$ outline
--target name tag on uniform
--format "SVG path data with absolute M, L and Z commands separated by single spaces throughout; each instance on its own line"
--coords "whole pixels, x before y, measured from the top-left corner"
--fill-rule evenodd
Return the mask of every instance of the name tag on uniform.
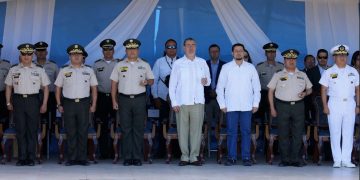
M 102 68 L 97 68 L 97 71 L 100 72 L 104 70 L 104 67 L 100 67 Z
M 281 77 L 280 79 L 281 81 L 285 81 L 289 78 L 287 77 Z
M 330 74 L 330 76 L 333 80 L 334 79 L 338 77 L 338 74 L 336 73 L 332 74 Z
M 72 72 L 65 72 L 64 74 L 65 78 L 66 76 L 67 78 L 72 76 Z
M 122 66 L 124 67 L 120 67 L 120 71 L 123 72 L 127 72 L 128 68 L 127 66 Z
M 353 73 L 349 73 L 348 76 L 355 76 L 355 74 Z
M 138 66 L 138 69 L 145 69 L 145 67 L 143 66 Z
M 299 76 L 297 76 L 297 80 L 298 79 L 304 80 L 304 78 Z
M 32 72 L 31 75 L 34 76 L 39 76 L 39 73 L 35 72 Z
M 84 75 L 90 75 L 90 73 L 85 71 L 81 73 Z

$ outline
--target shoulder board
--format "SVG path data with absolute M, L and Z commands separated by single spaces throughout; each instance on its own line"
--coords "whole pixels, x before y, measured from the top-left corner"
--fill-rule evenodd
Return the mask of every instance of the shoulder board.
M 92 68 L 92 66 L 85 64 L 86 67 Z
M 100 62 L 102 59 L 99 59 L 94 62 L 95 63 Z
M 284 65 L 282 62 L 277 61 L 277 63 Z
M 67 63 L 66 65 L 64 65 L 60 68 L 64 68 L 69 66 Z
M 34 64 L 38 67 L 43 68 L 43 66 L 38 64 Z
M 10 63 L 10 61 L 5 59 L 3 59 L 1 60 L 7 63 Z
M 258 66 L 264 63 L 265 62 L 261 62 L 256 65 Z
M 14 64 L 10 67 L 14 67 L 18 65 L 18 62 L 17 64 Z

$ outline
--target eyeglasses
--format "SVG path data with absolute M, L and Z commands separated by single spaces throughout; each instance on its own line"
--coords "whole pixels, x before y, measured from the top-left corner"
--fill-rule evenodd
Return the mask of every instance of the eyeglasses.
M 166 49 L 176 49 L 178 47 L 171 45 L 170 46 L 166 46 Z
M 326 56 L 318 56 L 318 59 L 328 59 L 328 57 Z
M 34 54 L 32 53 L 21 53 L 22 56 L 32 56 Z

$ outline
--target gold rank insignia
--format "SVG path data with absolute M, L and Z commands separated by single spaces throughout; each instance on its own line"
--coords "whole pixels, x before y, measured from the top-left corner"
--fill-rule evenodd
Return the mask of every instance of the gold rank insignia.
M 285 81 L 289 78 L 287 77 L 281 77 L 280 79 L 281 81 Z
M 338 74 L 336 73 L 332 73 L 334 74 L 330 74 L 330 76 L 333 80 L 334 79 L 338 77 Z
M 127 72 L 128 68 L 127 66 L 122 66 L 124 67 L 120 67 L 120 71 L 123 72 Z
M 66 72 L 64 73 L 65 77 L 71 77 L 72 73 L 73 72 Z

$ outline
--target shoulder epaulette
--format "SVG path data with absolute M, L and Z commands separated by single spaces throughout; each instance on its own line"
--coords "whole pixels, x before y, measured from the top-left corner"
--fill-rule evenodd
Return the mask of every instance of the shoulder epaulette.
M 100 62 L 102 59 L 99 59 L 94 62 L 95 63 Z
M 70 65 L 66 64 L 61 67 L 62 68 L 64 68 L 69 66 Z
M 92 68 L 92 66 L 85 64 L 86 67 Z
M 2 59 L 2 61 L 9 63 L 10 63 L 10 61 L 5 59 Z
M 38 67 L 43 68 L 43 66 L 38 64 L 34 64 Z
M 14 64 L 10 67 L 14 67 L 18 65 L 18 63 Z
M 258 66 L 264 63 L 265 62 L 261 62 L 256 65 Z

